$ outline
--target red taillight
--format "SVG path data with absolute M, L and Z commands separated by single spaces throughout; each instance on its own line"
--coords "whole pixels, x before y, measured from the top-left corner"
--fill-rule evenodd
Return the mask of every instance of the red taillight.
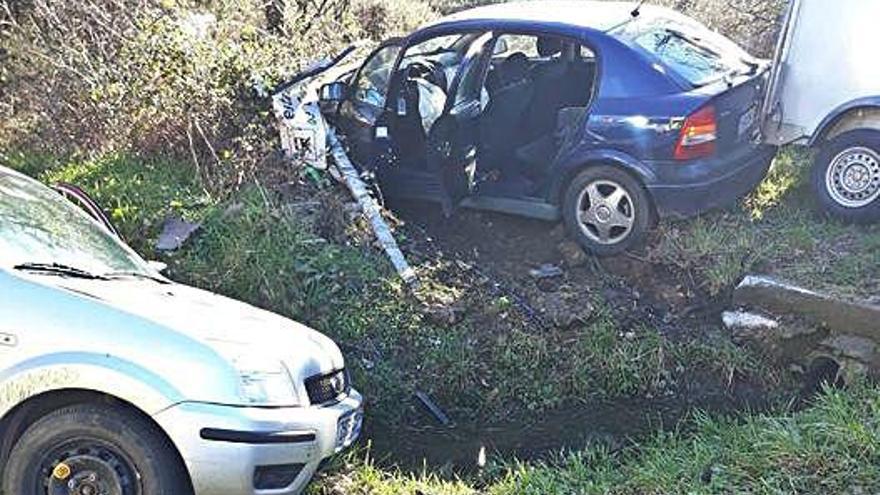
M 674 156 L 676 160 L 689 160 L 708 157 L 715 154 L 717 137 L 717 124 L 715 110 L 713 106 L 706 106 L 689 116 L 685 121 L 681 130 L 679 138 L 675 148 Z

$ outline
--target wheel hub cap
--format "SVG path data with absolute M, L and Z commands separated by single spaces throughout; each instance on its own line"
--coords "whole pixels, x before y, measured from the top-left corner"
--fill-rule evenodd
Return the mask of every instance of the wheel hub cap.
M 578 216 L 581 230 L 589 239 L 600 244 L 608 245 L 620 242 L 626 238 L 632 229 L 635 219 L 635 210 L 629 193 L 617 182 L 610 180 L 598 180 L 587 185 L 581 193 L 578 202 Z
M 596 219 L 601 222 L 606 223 L 610 220 L 611 216 L 611 211 L 606 205 L 602 205 L 596 208 Z
M 857 208 L 867 206 L 880 197 L 880 155 L 870 148 L 856 147 L 845 150 L 834 158 L 826 173 L 826 189 L 833 200 L 844 207 Z

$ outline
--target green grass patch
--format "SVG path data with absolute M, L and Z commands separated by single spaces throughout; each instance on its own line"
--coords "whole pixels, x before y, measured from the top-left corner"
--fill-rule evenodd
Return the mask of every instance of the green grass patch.
M 613 453 L 602 449 L 591 449 L 559 457 L 548 462 L 528 463 L 500 460 L 490 464 L 484 473 L 452 481 L 440 480 L 429 474 L 405 474 L 377 469 L 363 453 L 355 453 L 311 489 L 314 494 L 346 493 L 371 494 L 485 494 L 494 495 L 597 494 L 638 495 L 747 493 L 768 495 L 786 493 L 821 494 L 829 493 L 842 494 L 872 493 L 880 483 L 880 403 L 880 388 L 865 384 L 857 384 L 848 390 L 831 390 L 820 396 L 814 405 L 800 412 L 779 411 L 771 414 L 754 414 L 736 418 L 715 417 L 696 413 L 688 430 L 659 433 L 641 443 Z
M 152 257 L 152 243 L 158 236 L 163 218 L 170 215 L 178 215 L 191 219 L 198 219 L 206 209 L 217 201 L 201 188 L 198 179 L 191 166 L 180 162 L 158 158 L 147 159 L 123 154 L 110 154 L 88 159 L 61 159 L 47 155 L 33 155 L 16 153 L 4 157 L 0 163 L 35 177 L 48 184 L 63 182 L 74 184 L 86 191 L 104 210 L 124 238 L 145 256 Z
M 739 204 L 724 211 L 710 213 L 688 221 L 660 224 L 655 241 L 648 249 L 650 259 L 686 273 L 707 293 L 715 295 L 727 290 L 749 272 L 772 273 L 818 289 L 825 289 L 845 295 L 864 295 L 877 293 L 880 274 L 880 228 L 873 226 L 846 225 L 823 217 L 815 208 L 807 180 L 810 162 L 810 155 L 794 150 L 784 150 L 776 158 L 770 172 L 760 186 Z

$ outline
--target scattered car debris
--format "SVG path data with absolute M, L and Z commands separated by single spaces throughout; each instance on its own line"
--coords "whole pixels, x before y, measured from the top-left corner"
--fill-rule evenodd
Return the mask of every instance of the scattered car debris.
M 177 216 L 169 216 L 165 221 L 160 235 L 155 246 L 158 251 L 164 251 L 168 252 L 177 250 L 201 227 L 201 223 L 188 222 Z
M 450 426 L 452 422 L 446 413 L 433 401 L 430 398 L 427 394 L 421 391 L 416 391 L 414 395 L 432 416 L 444 426 Z
M 552 264 L 544 264 L 539 267 L 529 271 L 530 276 L 536 279 L 544 279 L 560 277 L 564 274 L 563 270 L 557 266 Z

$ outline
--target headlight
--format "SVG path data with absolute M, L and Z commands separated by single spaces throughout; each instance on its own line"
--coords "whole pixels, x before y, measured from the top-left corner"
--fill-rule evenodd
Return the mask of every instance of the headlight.
M 258 358 L 252 359 L 237 358 L 234 362 L 239 374 L 239 379 L 241 395 L 246 402 L 255 405 L 298 405 L 299 403 L 293 381 L 283 362 L 266 362 Z

